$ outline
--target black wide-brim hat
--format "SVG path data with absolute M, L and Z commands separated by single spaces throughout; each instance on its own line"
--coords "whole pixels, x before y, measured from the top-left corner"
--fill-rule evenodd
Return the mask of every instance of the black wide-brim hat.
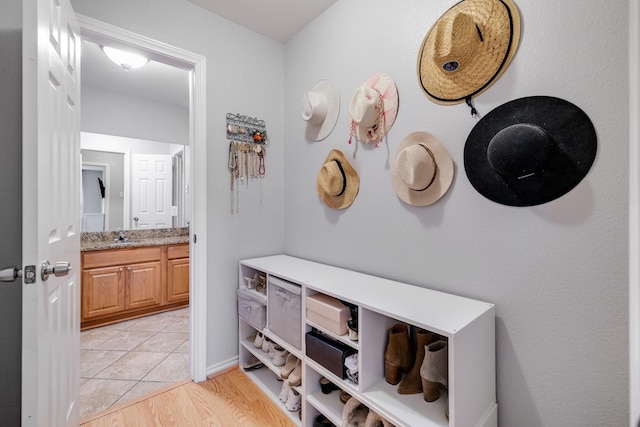
M 597 148 L 597 137 L 593 124 L 584 111 L 566 100 L 544 96 L 534 96 L 514 100 L 497 107 L 479 121 L 468 136 L 464 150 L 464 167 L 469 181 L 478 192 L 492 201 L 509 206 L 530 206 L 543 204 L 558 198 L 572 190 L 587 174 L 595 159 Z

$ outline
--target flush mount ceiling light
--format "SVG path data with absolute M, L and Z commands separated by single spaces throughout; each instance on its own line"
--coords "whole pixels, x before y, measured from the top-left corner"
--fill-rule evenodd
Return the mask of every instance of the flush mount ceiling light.
M 141 55 L 107 46 L 102 46 L 102 49 L 107 57 L 112 61 L 123 68 L 126 72 L 127 70 L 139 68 L 145 65 L 148 61 L 148 59 Z

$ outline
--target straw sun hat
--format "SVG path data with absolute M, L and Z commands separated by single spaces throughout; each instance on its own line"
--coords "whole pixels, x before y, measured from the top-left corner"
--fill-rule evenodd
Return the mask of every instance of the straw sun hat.
M 332 131 L 336 124 L 340 109 L 338 91 L 332 81 L 325 79 L 319 81 L 305 94 L 303 99 L 301 117 L 307 122 L 306 133 L 307 138 L 316 141 L 324 140 Z
M 454 172 L 453 162 L 447 150 L 436 137 L 426 132 L 412 132 L 400 143 L 391 168 L 391 181 L 395 192 L 402 201 L 412 206 L 424 206 L 433 204 L 445 194 L 452 183 Z
M 357 173 L 340 150 L 332 149 L 325 160 L 318 175 L 316 184 L 318 195 L 328 207 L 335 209 L 344 209 L 351 205 L 358 193 L 359 187 L 359 177 Z
M 434 102 L 445 105 L 460 103 L 483 92 L 495 82 L 506 69 L 516 52 L 520 37 L 520 18 L 518 10 L 512 0 L 463 0 L 452 7 L 440 17 L 425 36 L 418 54 L 417 67 L 418 80 L 426 95 Z
M 478 192 L 492 201 L 509 206 L 530 206 L 542 204 L 558 198 L 572 190 L 587 174 L 595 159 L 597 148 L 597 136 L 593 125 L 586 113 L 572 103 L 559 98 L 544 96 L 533 96 L 513 100 L 496 108 L 483 117 L 470 132 L 464 148 L 464 166 L 469 181 Z

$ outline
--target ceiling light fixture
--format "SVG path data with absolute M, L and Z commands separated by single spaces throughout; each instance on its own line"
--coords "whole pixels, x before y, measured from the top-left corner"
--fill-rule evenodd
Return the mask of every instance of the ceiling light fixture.
M 107 46 L 102 46 L 102 49 L 106 56 L 112 61 L 123 68 L 126 71 L 133 69 L 139 68 L 143 66 L 148 62 L 147 58 L 141 55 Z

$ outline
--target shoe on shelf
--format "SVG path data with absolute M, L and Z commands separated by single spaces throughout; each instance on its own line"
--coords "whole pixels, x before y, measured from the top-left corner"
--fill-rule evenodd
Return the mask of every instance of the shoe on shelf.
M 264 366 L 262 362 L 252 355 L 250 359 L 248 361 L 244 362 L 243 367 L 244 370 L 251 370 L 260 368 Z
M 273 359 L 275 356 L 275 351 L 276 347 L 281 347 L 272 341 L 269 342 L 268 355 L 270 359 Z
M 276 346 L 274 347 L 274 351 L 273 364 L 276 366 L 284 366 L 289 352 L 282 347 L 280 346 Z
M 261 347 L 262 351 L 266 353 L 269 352 L 271 340 L 265 336 L 264 335 L 263 340 Z
M 301 410 L 301 396 L 299 392 L 294 388 L 290 388 L 287 400 L 285 406 L 288 411 L 293 412 Z
M 436 341 L 440 338 L 439 335 L 423 329 L 416 328 L 414 336 L 415 340 L 416 355 L 413 367 L 401 381 L 398 387 L 397 392 L 400 394 L 415 394 L 422 393 L 423 391 L 420 373 L 420 369 L 424 359 L 425 347 L 426 346 Z
M 287 379 L 291 373 L 295 368 L 298 360 L 293 354 L 289 353 L 286 358 L 286 361 L 280 372 L 280 377 L 283 379 Z
M 279 400 L 283 402 L 284 403 L 286 403 L 288 399 L 289 391 L 291 388 L 287 381 L 283 381 L 283 384 L 281 390 L 279 394 Z
M 365 421 L 364 427 L 396 427 L 374 411 L 370 410 Z
M 447 342 L 443 340 L 439 340 L 426 346 L 425 347 L 425 356 L 420 371 L 425 401 L 430 402 L 437 400 L 440 395 L 440 386 L 448 388 L 448 353 Z
M 358 331 L 353 329 L 352 328 L 349 324 L 350 321 L 347 321 L 348 338 L 352 341 L 358 341 Z
M 328 394 L 331 392 L 335 390 L 339 390 L 340 388 L 325 377 L 322 377 L 319 381 L 321 388 L 322 393 L 324 394 Z
M 286 382 L 292 387 L 300 386 L 301 385 L 302 375 L 302 365 L 300 360 L 298 359 L 296 363 L 296 365 L 294 369 L 289 375 Z
M 335 425 L 334 424 L 330 422 L 328 418 L 322 414 L 319 414 L 314 420 L 313 427 L 335 427 Z
M 398 323 L 388 330 L 388 339 L 384 354 L 385 368 L 385 378 L 388 383 L 394 385 L 398 384 L 402 377 L 402 373 L 410 370 L 414 362 L 410 344 L 408 329 L 407 325 L 403 323 Z
M 364 426 L 369 412 L 369 408 L 355 398 L 351 397 L 348 401 L 343 408 L 342 419 L 344 427 L 362 427 Z
M 340 395 L 339 399 L 340 398 L 341 403 L 346 404 L 349 400 L 351 397 L 351 395 L 344 391 L 341 391 Z
M 261 348 L 263 343 L 264 336 L 263 336 L 262 332 L 257 332 L 255 336 L 255 338 L 253 342 L 255 347 L 257 348 Z

